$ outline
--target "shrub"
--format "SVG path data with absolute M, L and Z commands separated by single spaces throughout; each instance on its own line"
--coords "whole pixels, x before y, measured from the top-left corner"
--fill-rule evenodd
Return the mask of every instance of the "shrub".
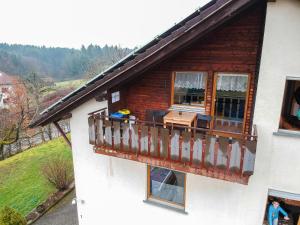
M 27 223 L 24 217 L 14 209 L 10 208 L 6 206 L 0 212 L 0 225 L 26 225 Z
M 56 157 L 49 161 L 45 164 L 42 167 L 42 171 L 47 180 L 52 184 L 60 191 L 67 189 L 74 178 L 73 173 L 73 169 L 72 162 L 65 159 L 61 157 Z

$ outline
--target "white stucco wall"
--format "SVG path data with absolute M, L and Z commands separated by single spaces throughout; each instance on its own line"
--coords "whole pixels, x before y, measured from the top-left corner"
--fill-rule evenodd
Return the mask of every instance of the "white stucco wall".
M 278 131 L 281 110 L 286 80 L 287 77 L 298 77 L 300 80 L 300 65 L 299 61 L 300 57 L 300 0 L 278 0 L 274 3 L 268 3 L 268 7 L 263 50 L 255 109 L 254 122 L 258 126 L 259 140 L 259 154 L 263 157 L 258 157 L 258 165 L 265 164 L 269 169 L 269 187 L 289 192 L 300 193 L 300 182 L 299 178 L 300 166 L 300 138 L 292 137 L 284 137 L 272 135 L 272 133 Z
M 88 113 L 104 107 L 106 103 L 100 103 L 92 100 L 73 110 L 71 121 L 73 157 L 75 172 L 76 189 L 78 201 L 78 209 L 80 225 L 97 225 L 100 221 L 113 224 L 122 223 L 140 224 L 143 220 L 143 224 L 164 223 L 181 224 L 185 223 L 194 224 L 199 224 L 200 220 L 208 224 L 214 224 L 218 223 L 231 225 L 246 224 L 255 224 L 253 223 L 247 223 L 258 213 L 263 214 L 263 206 L 260 210 L 256 207 L 266 195 L 266 190 L 262 191 L 257 190 L 257 184 L 251 181 L 248 186 L 228 182 L 191 174 L 187 174 L 186 203 L 186 207 L 187 215 L 144 203 L 146 195 L 146 165 L 132 161 L 104 156 L 94 153 L 92 147 L 88 142 L 88 122 L 87 124 Z M 83 205 L 80 200 L 84 201 Z
M 299 179 L 300 165 L 300 138 L 274 136 L 273 132 L 277 131 L 278 127 L 286 76 L 300 76 L 300 29 L 298 29 L 300 22 L 300 0 L 277 0 L 277 3 L 268 3 L 268 9 L 264 44 L 254 118 L 254 122 L 258 127 L 258 145 L 255 172 L 247 186 L 191 174 L 187 174 L 186 201 L 186 208 L 187 214 L 183 214 L 144 203 L 146 195 L 146 164 L 94 154 L 92 147 L 88 142 L 88 125 L 87 120 L 89 112 L 105 107 L 106 102 L 101 103 L 91 100 L 72 111 L 71 126 L 72 134 L 72 143 L 79 217 L 80 225 L 119 224 L 188 224 L 192 225 L 205 224 L 211 225 L 215 224 L 230 225 L 257 225 L 262 224 L 268 190 L 270 188 L 300 194 L 300 183 Z

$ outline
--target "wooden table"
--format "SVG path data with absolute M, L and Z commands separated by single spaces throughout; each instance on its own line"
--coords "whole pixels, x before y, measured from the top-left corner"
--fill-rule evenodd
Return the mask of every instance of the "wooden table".
M 196 127 L 196 122 L 197 115 L 196 113 L 188 112 L 182 112 L 182 115 L 180 115 L 178 111 L 170 111 L 163 119 L 164 123 L 164 127 L 166 128 L 166 124 L 169 123 L 177 124 L 182 125 L 189 126 L 187 127 L 192 127 L 193 122 L 194 123 L 194 127 Z M 190 132 L 190 129 L 189 130 Z

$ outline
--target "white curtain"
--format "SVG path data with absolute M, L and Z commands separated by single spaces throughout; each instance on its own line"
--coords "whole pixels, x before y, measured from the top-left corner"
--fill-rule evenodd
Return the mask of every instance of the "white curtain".
M 232 75 L 228 74 L 220 74 L 218 75 L 217 86 L 217 90 L 228 91 L 233 91 L 246 92 L 247 90 L 248 81 L 248 77 L 247 75 L 233 74 Z
M 205 89 L 206 87 L 206 85 L 207 73 L 201 72 L 177 72 L 176 74 L 174 86 L 178 88 L 198 89 Z

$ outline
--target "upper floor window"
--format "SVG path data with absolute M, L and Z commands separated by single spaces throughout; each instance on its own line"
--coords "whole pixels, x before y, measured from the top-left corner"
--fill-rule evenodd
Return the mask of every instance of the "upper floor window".
M 120 101 L 120 93 L 118 90 L 117 92 L 113 92 L 111 96 L 112 98 L 112 103 L 114 103 Z
M 173 79 L 174 81 L 173 88 L 174 92 L 172 96 L 172 103 L 175 104 L 192 106 L 196 106 L 197 107 L 201 106 L 203 107 L 205 103 L 205 94 L 207 79 L 207 73 L 205 72 L 176 72 Z
M 282 107 L 280 123 L 279 128 L 289 130 L 300 131 L 300 79 L 287 79 L 285 89 L 284 97 Z
M 148 166 L 148 199 L 158 201 L 162 203 L 167 205 L 176 206 L 180 208 L 184 208 L 185 200 L 185 174 L 180 172 L 169 170 L 164 168 Z

